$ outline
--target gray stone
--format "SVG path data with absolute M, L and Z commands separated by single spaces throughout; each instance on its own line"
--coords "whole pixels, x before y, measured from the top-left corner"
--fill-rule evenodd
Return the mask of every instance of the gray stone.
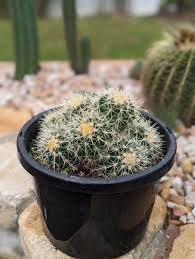
M 189 224 L 190 225 L 185 225 L 180 228 L 180 234 L 174 241 L 172 250 L 170 254 L 170 259 L 180 259 L 178 258 L 185 259 L 191 259 L 195 258 L 195 225 Z
M 185 198 L 186 205 L 187 204 L 189 205 L 187 206 L 194 207 L 195 207 L 195 192 L 191 192 L 190 194 L 189 192 Z
M 186 215 L 181 215 L 183 216 L 180 216 L 179 220 L 184 224 L 186 224 L 187 220 Z
M 31 176 L 23 169 L 18 160 L 17 155 L 15 139 L 11 134 L 10 138 L 8 136 L 0 138 L 0 226 L 9 229 L 13 229 L 17 227 L 17 219 L 19 215 L 27 205 L 31 203 L 35 199 L 33 181 Z
M 0 258 L 3 259 L 20 259 L 24 258 L 23 251 L 21 250 L 18 233 L 17 232 L 13 232 L 9 230 L 6 230 L 2 228 L 0 228 L 0 235 L 1 239 L 0 244 Z
M 182 188 L 183 184 L 182 179 L 179 177 L 177 176 L 173 179 L 172 184 L 172 185 L 176 190 Z

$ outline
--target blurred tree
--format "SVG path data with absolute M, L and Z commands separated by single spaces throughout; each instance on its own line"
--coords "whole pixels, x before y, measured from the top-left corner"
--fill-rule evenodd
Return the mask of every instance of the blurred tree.
M 162 4 L 162 8 L 166 8 L 167 6 L 171 4 L 175 4 L 177 12 L 181 13 L 192 8 L 195 8 L 195 0 L 164 0 Z
M 105 13 L 105 1 L 103 0 L 98 0 L 98 15 L 104 15 Z
M 42 17 L 45 17 L 47 13 L 47 9 L 49 2 L 49 0 L 38 0 L 38 15 Z
M 0 17 L 2 18 L 3 17 L 7 17 L 8 15 L 8 13 L 7 0 L 0 0 Z
M 185 7 L 185 2 L 187 1 L 183 0 L 176 0 L 176 2 L 177 8 L 179 13 L 180 11 L 180 13 L 184 11 Z
M 116 13 L 121 14 L 127 13 L 126 12 L 126 0 L 115 0 L 115 9 Z

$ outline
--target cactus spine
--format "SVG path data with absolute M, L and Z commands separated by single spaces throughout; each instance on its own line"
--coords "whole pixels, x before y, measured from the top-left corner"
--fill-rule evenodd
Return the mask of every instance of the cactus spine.
M 145 63 L 142 79 L 143 84 L 148 103 L 154 111 L 158 109 L 158 115 L 164 115 L 164 118 L 172 116 L 172 118 L 178 117 L 183 120 L 186 125 L 190 125 L 195 123 L 195 73 L 194 75 L 195 67 L 195 30 L 188 25 L 186 25 L 179 28 L 171 34 L 166 34 L 163 40 L 157 43 L 149 50 L 147 59 Z
M 32 74 L 37 72 L 39 68 L 39 56 L 38 37 L 36 19 L 36 5 L 35 1 L 31 0 L 9 0 L 9 4 L 10 12 L 12 20 L 13 28 L 13 35 L 15 55 L 15 61 L 16 65 L 15 78 L 19 80 L 23 79 L 24 75 L 28 74 Z
M 64 106 L 46 114 L 41 123 L 38 135 L 34 141 L 31 149 L 33 157 L 45 166 L 61 173 L 67 173 L 91 177 L 112 177 L 123 176 L 140 172 L 149 167 L 157 163 L 163 156 L 163 140 L 156 126 L 152 124 L 150 120 L 145 119 L 142 115 L 139 107 L 131 96 L 129 96 L 121 90 L 116 90 L 110 89 L 98 94 L 92 93 L 85 93 L 77 94 L 68 99 Z
M 63 15 L 64 19 L 65 35 L 67 48 L 72 69 L 74 70 L 76 74 L 80 74 L 87 73 L 90 59 L 90 42 L 88 38 L 84 37 L 80 39 L 79 44 L 78 42 L 77 31 L 77 27 L 76 20 L 77 22 L 76 7 L 76 1 L 74 0 L 63 0 Z

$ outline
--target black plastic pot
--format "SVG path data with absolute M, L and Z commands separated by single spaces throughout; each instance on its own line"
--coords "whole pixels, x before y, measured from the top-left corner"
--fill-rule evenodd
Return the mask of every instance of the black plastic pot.
M 78 258 L 86 258 L 90 259 L 99 258 L 114 258 L 126 253 L 135 247 L 142 239 L 145 233 L 147 225 L 154 203 L 159 180 L 172 166 L 176 150 L 176 142 L 173 133 L 158 119 L 151 115 L 144 113 L 145 116 L 158 124 L 159 130 L 164 137 L 166 144 L 166 153 L 163 160 L 156 165 L 138 174 L 110 179 L 102 179 L 84 178 L 57 173 L 49 169 L 44 167 L 32 158 L 28 152 L 31 142 L 36 136 L 39 126 L 39 122 L 45 113 L 41 113 L 25 124 L 19 133 L 17 141 L 18 155 L 22 165 L 30 174 L 34 176 L 38 200 L 42 213 L 45 230 L 51 242 L 59 249 L 69 255 Z

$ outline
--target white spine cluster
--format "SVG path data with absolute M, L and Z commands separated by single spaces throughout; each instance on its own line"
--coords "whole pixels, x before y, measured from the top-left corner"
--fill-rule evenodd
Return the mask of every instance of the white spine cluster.
M 109 89 L 99 94 L 91 94 L 87 93 L 77 94 L 67 100 L 64 106 L 57 109 L 47 114 L 41 122 L 39 133 L 32 146 L 32 153 L 33 157 L 45 166 L 59 172 L 74 174 L 81 176 L 102 177 L 114 177 L 132 174 L 140 172 L 158 162 L 163 157 L 163 140 L 156 126 L 149 120 L 143 117 L 140 111 L 140 107 L 136 103 L 133 98 L 129 96 L 121 90 L 114 90 Z

